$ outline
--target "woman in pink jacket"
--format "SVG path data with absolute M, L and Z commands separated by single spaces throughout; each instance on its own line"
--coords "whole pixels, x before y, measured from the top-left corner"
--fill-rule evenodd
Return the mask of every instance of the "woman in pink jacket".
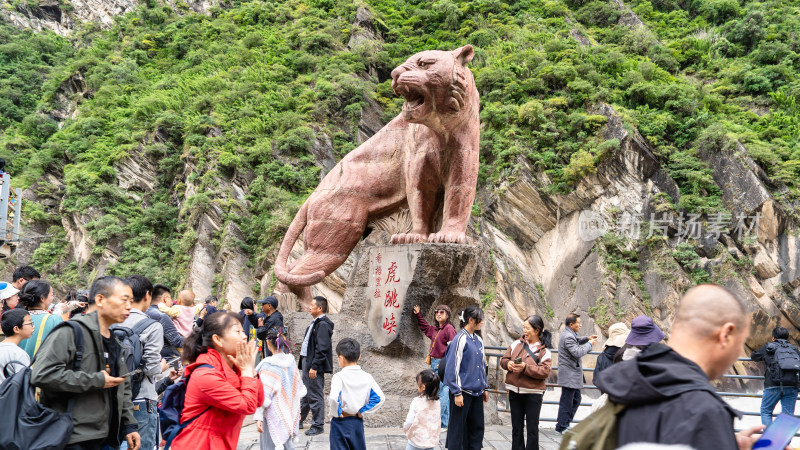
M 255 377 L 254 361 L 257 350 L 254 340 L 248 343 L 237 313 L 217 312 L 206 317 L 202 326 L 195 329 L 185 341 L 183 351 L 184 361 L 190 364 L 186 367 L 186 374 L 191 376 L 187 388 L 181 422 L 185 422 L 195 417 L 200 416 L 178 435 L 172 443 L 171 448 L 177 450 L 236 450 L 241 428 L 245 416 L 254 413 L 264 400 L 263 386 Z M 199 367 L 205 364 L 213 367 Z

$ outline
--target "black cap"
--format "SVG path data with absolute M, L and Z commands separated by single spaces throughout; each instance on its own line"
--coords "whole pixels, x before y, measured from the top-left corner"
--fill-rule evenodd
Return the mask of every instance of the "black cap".
M 277 309 L 278 305 L 278 301 L 276 297 L 272 296 L 269 296 L 262 299 L 258 300 L 257 304 L 270 304 L 273 308 Z

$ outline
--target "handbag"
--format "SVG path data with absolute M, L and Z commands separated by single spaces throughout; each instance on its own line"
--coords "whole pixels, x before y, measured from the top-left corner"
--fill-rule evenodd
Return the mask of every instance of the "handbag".
M 430 348 L 425 360 L 426 364 L 429 365 L 431 364 L 431 354 L 432 350 L 437 338 L 438 338 L 438 334 L 442 331 L 443 328 L 438 331 L 437 332 L 433 340 L 432 341 Z

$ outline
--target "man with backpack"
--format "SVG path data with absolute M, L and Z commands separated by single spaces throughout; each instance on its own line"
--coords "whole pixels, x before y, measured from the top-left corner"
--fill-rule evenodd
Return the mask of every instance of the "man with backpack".
M 131 450 L 139 450 L 141 442 L 133 412 L 130 379 L 119 376 L 125 374 L 120 344 L 110 329 L 111 325 L 122 322 L 129 316 L 133 295 L 130 287 L 122 279 L 108 276 L 99 278 L 91 285 L 90 294 L 97 308 L 91 313 L 76 317 L 68 322 L 79 324 L 76 329 L 66 322 L 53 330 L 44 341 L 32 364 L 31 384 L 41 389 L 40 403 L 44 406 L 62 412 L 71 411 L 73 427 L 66 450 L 102 450 L 106 445 L 116 449 L 124 439 Z M 80 330 L 82 345 L 80 350 L 75 330 Z M 79 364 L 80 370 L 71 370 Z
M 128 372 L 139 370 L 142 371 L 127 378 L 131 379 L 134 416 L 137 421 L 143 449 L 153 449 L 158 441 L 158 412 L 157 408 L 158 396 L 155 385 L 155 377 L 165 371 L 168 367 L 161 357 L 164 336 L 163 329 L 160 323 L 148 317 L 145 313 L 150 305 L 146 296 L 147 292 L 145 287 L 140 283 L 132 283 L 133 300 L 130 314 L 121 325 L 115 325 L 111 328 L 122 344 Z M 121 450 L 128 449 L 127 445 L 123 443 Z
M 134 292 L 144 292 L 145 302 L 151 306 L 144 312 L 149 318 L 157 321 L 161 324 L 163 332 L 163 346 L 161 352 L 161 356 L 168 359 L 174 357 L 180 356 L 179 348 L 183 347 L 184 339 L 177 329 L 169 316 L 161 312 L 158 306 L 164 299 L 164 294 L 170 292 L 161 290 L 159 297 L 154 297 L 154 287 L 149 279 L 141 275 L 132 275 L 127 278 L 126 282 L 131 285 Z
M 761 406 L 761 420 L 763 425 L 769 425 L 772 421 L 773 410 L 780 400 L 783 413 L 794 415 L 795 405 L 798 393 L 798 375 L 800 375 L 800 353 L 796 347 L 788 342 L 789 332 L 785 327 L 775 327 L 772 332 L 773 339 L 759 350 L 752 352 L 751 357 L 753 361 L 764 361 L 766 366 L 763 396 Z
M 721 377 L 741 355 L 749 335 L 750 321 L 745 304 L 730 289 L 715 285 L 700 285 L 688 290 L 679 304 L 667 344 L 653 343 L 644 348 L 635 358 L 612 365 L 596 376 L 595 383 L 602 392 L 608 394 L 608 402 L 576 426 L 565 433 L 561 445 L 561 450 L 614 449 L 633 443 L 684 445 L 696 449 L 751 449 L 756 439 L 752 435 L 765 427 L 759 426 L 734 433 L 734 419 L 741 416 L 717 394 L 710 381 Z

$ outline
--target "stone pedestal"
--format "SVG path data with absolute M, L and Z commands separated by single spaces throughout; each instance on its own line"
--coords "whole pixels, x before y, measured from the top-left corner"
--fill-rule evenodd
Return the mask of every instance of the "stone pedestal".
M 374 377 L 387 396 L 387 402 L 377 413 L 364 419 L 367 426 L 400 426 L 406 416 L 411 400 L 418 395 L 415 382 L 416 373 L 426 368 L 425 359 L 431 341 L 420 332 L 413 310 L 413 305 L 420 305 L 423 316 L 432 324 L 433 307 L 440 304 L 447 304 L 453 312 L 452 323 L 459 329 L 456 313 L 467 305 L 480 303 L 479 289 L 489 258 L 487 248 L 453 244 L 410 244 L 385 246 L 365 246 L 358 248 L 353 272 L 349 276 L 341 313 L 328 315 L 334 323 L 333 348 L 344 337 L 356 338 L 361 345 L 361 367 Z M 289 312 L 285 314 L 297 355 L 307 326 L 312 321 L 309 313 Z M 339 370 L 334 353 L 334 372 Z M 487 424 L 492 421 L 487 415 Z
M 485 273 L 485 263 L 488 259 L 488 253 L 483 249 L 467 245 L 449 244 L 407 244 L 363 247 L 348 281 L 341 313 L 346 317 L 365 322 L 370 334 L 370 339 L 362 342 L 362 346 L 366 345 L 390 354 L 407 350 L 419 351 L 423 339 L 413 312 L 413 305 L 420 305 L 422 315 L 432 322 L 432 308 L 440 304 L 447 304 L 453 312 L 452 322 L 458 329 L 457 310 L 480 302 L 479 287 Z

